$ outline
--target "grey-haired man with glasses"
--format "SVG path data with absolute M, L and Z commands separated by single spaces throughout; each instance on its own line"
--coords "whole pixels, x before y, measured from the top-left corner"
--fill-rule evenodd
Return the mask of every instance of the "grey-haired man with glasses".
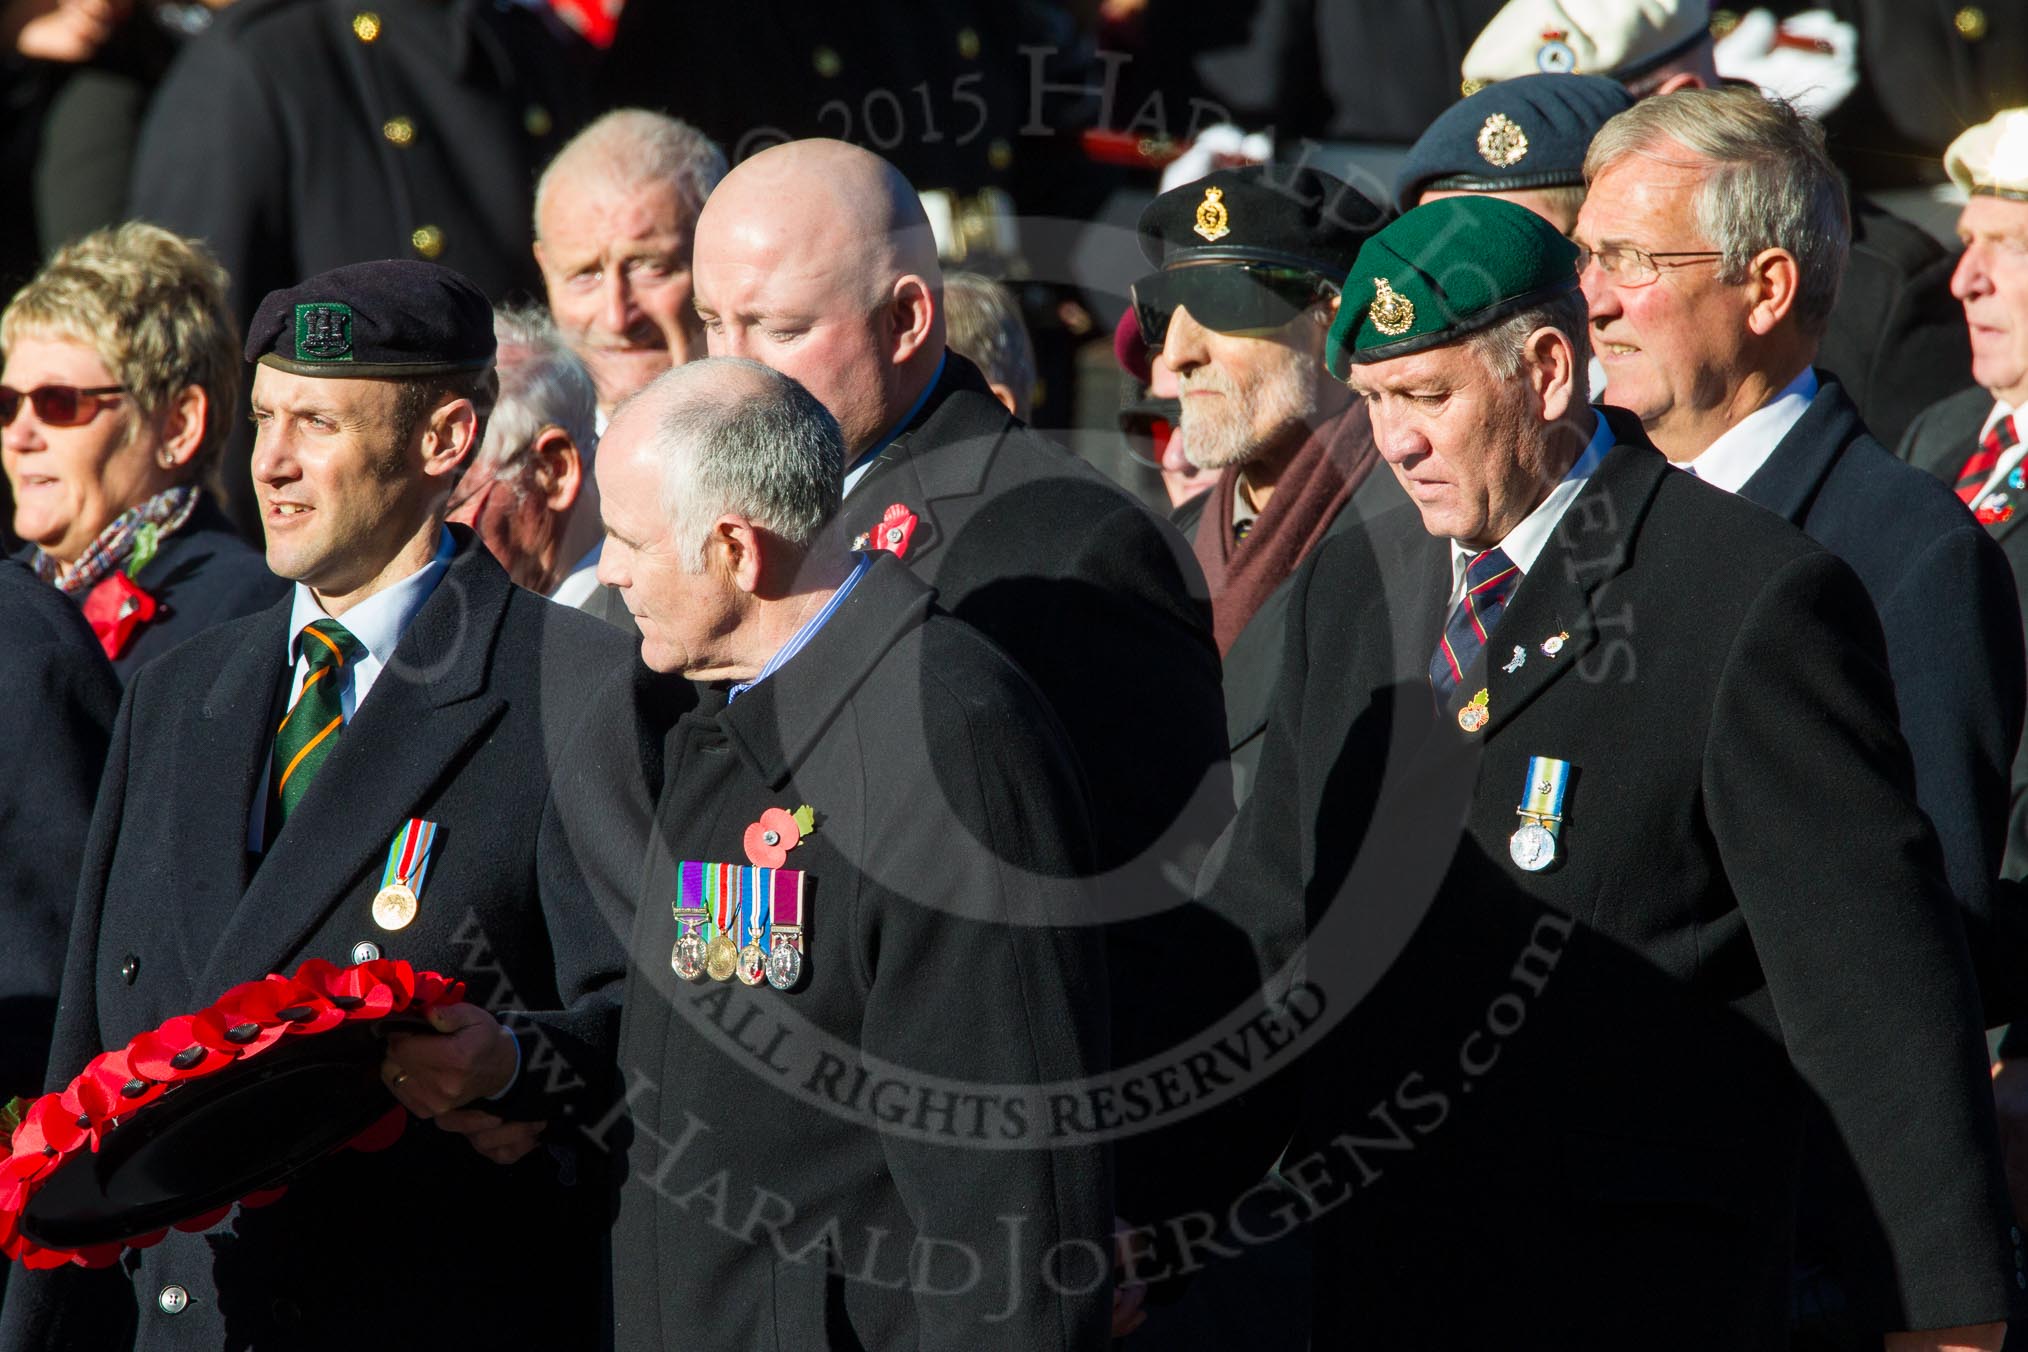
M 2012 1018 L 2016 999 L 1995 952 L 1996 889 L 2007 818 L 2008 773 L 2022 725 L 2024 675 L 2018 604 L 2004 555 L 1947 488 L 1890 454 L 1870 433 L 1836 375 L 1813 366 L 1838 290 L 1851 238 L 1846 194 L 1816 124 L 1750 88 L 1687 90 L 1645 100 L 1605 124 L 1586 155 L 1588 194 L 1574 230 L 1594 345 L 1609 377 L 1604 399 L 1637 415 L 1653 443 L 1680 468 L 1787 518 L 1856 570 L 1880 616 L 1904 734 L 1914 756 L 1918 799 L 1935 825 L 1979 974 L 1989 1027 Z M 1839 1307 L 1838 1318 L 1866 1329 L 1865 1221 L 1853 1190 L 1828 1181 L 1821 1186 L 1819 1249 L 1803 1257 L 1825 1259 L 1834 1281 L 1807 1293 L 1798 1308 Z M 1849 1195 L 1854 1215 L 1838 1214 Z

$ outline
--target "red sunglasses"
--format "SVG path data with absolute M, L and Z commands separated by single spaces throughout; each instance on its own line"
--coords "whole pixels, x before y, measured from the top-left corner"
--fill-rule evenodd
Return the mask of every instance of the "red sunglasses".
M 114 386 L 83 388 L 54 384 L 23 391 L 0 385 L 0 427 L 11 425 L 24 401 L 31 403 L 37 420 L 52 427 L 71 427 L 87 423 L 97 416 L 105 401 L 124 394 L 124 387 Z

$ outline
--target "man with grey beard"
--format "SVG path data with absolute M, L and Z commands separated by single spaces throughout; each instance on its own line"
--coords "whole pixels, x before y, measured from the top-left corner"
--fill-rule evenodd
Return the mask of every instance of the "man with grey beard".
M 1189 534 L 1209 585 L 1223 676 L 1236 793 L 1242 802 L 1250 789 L 1281 655 L 1286 580 L 1323 538 L 1404 500 L 1392 475 L 1371 473 L 1377 459 L 1365 410 L 1323 369 L 1323 345 L 1343 281 L 1360 245 L 1381 223 L 1384 212 L 1349 185 L 1316 171 L 1268 165 L 1221 171 L 1158 196 L 1139 220 L 1143 252 L 1161 270 L 1135 283 L 1133 298 L 1142 335 L 1178 377 L 1185 453 L 1193 464 L 1219 473 L 1214 489 L 1178 507 L 1172 518 Z

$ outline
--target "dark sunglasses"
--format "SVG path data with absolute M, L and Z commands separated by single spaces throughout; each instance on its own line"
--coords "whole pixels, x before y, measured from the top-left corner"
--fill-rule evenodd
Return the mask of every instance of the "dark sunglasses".
M 106 400 L 125 394 L 123 386 L 81 388 L 55 384 L 41 386 L 26 392 L 0 385 L 0 427 L 11 425 L 24 401 L 31 403 L 37 420 L 53 427 L 72 427 L 90 422 L 98 413 Z
M 1213 331 L 1233 335 L 1265 333 L 1281 328 L 1299 316 L 1313 301 L 1336 293 L 1337 288 L 1313 274 L 1296 269 L 1252 263 L 1201 264 L 1154 273 L 1131 285 L 1130 292 L 1143 340 L 1152 351 L 1162 347 L 1173 313 L 1186 307 L 1194 321 Z

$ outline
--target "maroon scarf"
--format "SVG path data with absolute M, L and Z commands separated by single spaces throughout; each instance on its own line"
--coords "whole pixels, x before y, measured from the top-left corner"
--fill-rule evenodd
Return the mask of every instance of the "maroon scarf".
M 1268 503 L 1244 540 L 1234 540 L 1231 515 L 1240 473 L 1238 465 L 1224 468 L 1207 496 L 1194 547 L 1212 598 L 1215 639 L 1223 657 L 1262 604 L 1314 548 L 1378 460 L 1365 405 L 1356 399 L 1344 411 L 1315 428 L 1279 478 Z

